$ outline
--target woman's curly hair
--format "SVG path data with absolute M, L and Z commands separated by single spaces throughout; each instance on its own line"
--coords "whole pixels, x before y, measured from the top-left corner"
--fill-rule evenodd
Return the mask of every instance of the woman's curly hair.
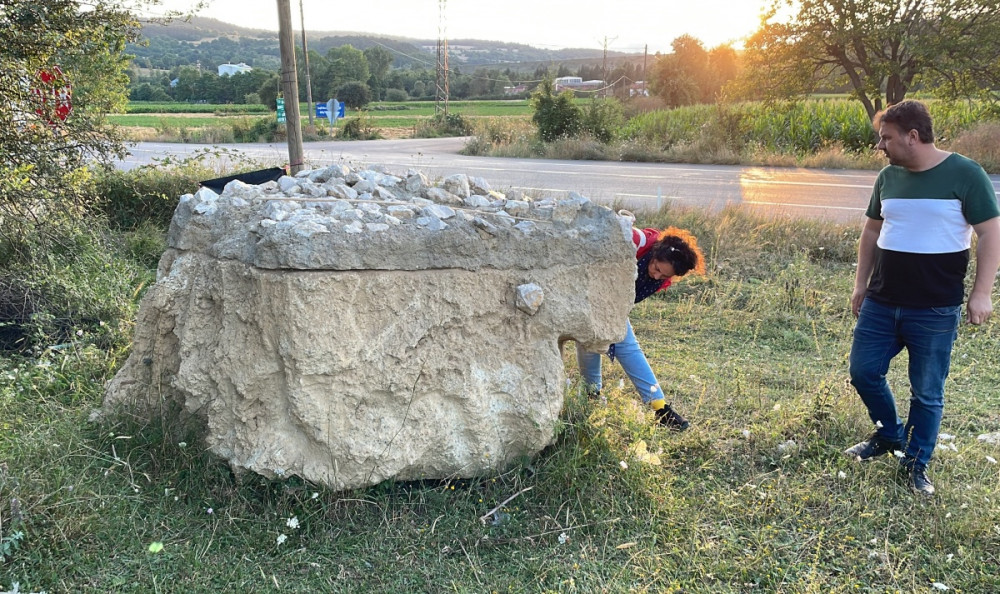
M 650 249 L 651 259 L 670 263 L 673 267 L 677 277 L 681 277 L 691 272 L 700 275 L 705 275 L 705 264 L 703 255 L 697 244 L 697 240 L 689 231 L 673 227 L 668 227 L 661 232 L 657 240 Z

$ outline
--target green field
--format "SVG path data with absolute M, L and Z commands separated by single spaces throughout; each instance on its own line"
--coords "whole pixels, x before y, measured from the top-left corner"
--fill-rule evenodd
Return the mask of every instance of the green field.
M 126 110 L 129 114 L 150 113 L 217 113 L 230 114 L 253 113 L 265 113 L 269 112 L 268 107 L 261 105 L 227 104 L 206 104 L 175 102 L 156 102 L 136 101 L 129 104 Z
M 152 115 L 148 114 L 125 114 L 123 115 L 112 115 L 108 117 L 109 121 L 120 126 L 155 128 L 159 129 L 170 128 L 193 128 L 224 125 L 236 118 L 254 118 L 267 117 L 262 115 L 203 116 Z
M 170 130 L 228 126 L 236 117 L 275 118 L 275 114 L 262 106 L 162 103 L 142 102 L 131 104 L 127 114 L 116 114 L 108 117 L 111 122 L 120 126 L 161 130 Z M 435 101 L 415 101 L 411 102 L 384 102 L 371 104 L 367 110 L 347 110 L 346 119 L 363 115 L 370 118 L 371 125 L 377 128 L 412 128 L 435 114 Z M 526 100 L 506 101 L 455 101 L 448 104 L 449 112 L 473 118 L 488 117 L 510 117 L 525 118 L 530 117 L 531 109 Z M 308 122 L 307 104 L 300 103 L 300 115 L 303 122 Z

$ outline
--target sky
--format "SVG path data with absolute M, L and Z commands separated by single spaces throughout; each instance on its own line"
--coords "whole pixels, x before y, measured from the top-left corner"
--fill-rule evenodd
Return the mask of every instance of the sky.
M 647 47 L 650 54 L 671 52 L 670 43 L 678 36 L 688 34 L 700 40 L 707 50 L 726 42 L 742 48 L 741 40 L 759 28 L 761 12 L 769 0 L 446 0 L 444 11 L 445 35 L 448 40 L 466 38 L 521 43 L 545 49 L 574 48 L 603 49 L 640 54 Z M 345 31 L 437 40 L 441 13 L 439 0 L 367 0 L 348 2 L 341 0 L 301 0 L 307 31 Z M 208 7 L 196 14 L 247 27 L 278 30 L 277 0 L 208 0 Z M 163 0 L 160 9 L 189 10 L 196 0 Z M 294 29 L 300 30 L 300 0 L 290 0 Z

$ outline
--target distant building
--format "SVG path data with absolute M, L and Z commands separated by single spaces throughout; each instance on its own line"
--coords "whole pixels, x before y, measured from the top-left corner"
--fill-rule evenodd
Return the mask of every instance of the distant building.
M 515 86 L 504 86 L 504 95 L 519 95 L 525 93 L 527 90 L 527 85 L 524 84 L 520 84 Z
M 558 92 L 566 90 L 581 91 L 594 91 L 605 87 L 604 81 L 600 80 L 595 80 L 583 81 L 581 77 L 575 76 L 565 76 L 556 78 L 553 82 L 554 87 L 554 91 Z
M 629 86 L 629 96 L 632 97 L 637 96 L 641 96 L 648 97 L 649 93 L 645 81 L 636 81 Z
M 218 65 L 218 76 L 230 76 L 239 73 L 244 73 L 252 71 L 252 67 L 249 66 L 242 62 L 238 64 L 232 64 L 228 63 Z

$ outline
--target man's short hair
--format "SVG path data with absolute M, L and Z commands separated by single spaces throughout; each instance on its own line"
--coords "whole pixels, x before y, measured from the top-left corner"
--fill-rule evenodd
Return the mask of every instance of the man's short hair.
M 917 130 L 920 142 L 927 144 L 934 142 L 932 119 L 927 108 L 923 103 L 913 100 L 904 100 L 887 108 L 876 114 L 873 121 L 877 130 L 883 123 L 895 124 L 902 132 L 907 133 L 911 130 Z

